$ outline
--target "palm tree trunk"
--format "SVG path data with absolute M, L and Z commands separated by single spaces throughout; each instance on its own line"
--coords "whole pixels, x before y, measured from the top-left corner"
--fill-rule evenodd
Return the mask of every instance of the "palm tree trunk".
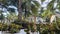
M 18 18 L 21 22 L 22 18 L 22 9 L 21 4 L 22 6 L 22 0 L 18 0 L 18 4 L 19 2 L 18 7 Z
M 37 28 L 36 25 L 36 16 L 34 16 L 34 28 L 35 32 Z

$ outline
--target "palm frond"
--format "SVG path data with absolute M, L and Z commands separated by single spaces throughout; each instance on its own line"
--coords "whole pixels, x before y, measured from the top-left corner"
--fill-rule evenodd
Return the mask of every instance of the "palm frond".
M 40 7 L 40 5 L 37 1 L 34 1 L 32 2 L 36 5 L 34 6 Z

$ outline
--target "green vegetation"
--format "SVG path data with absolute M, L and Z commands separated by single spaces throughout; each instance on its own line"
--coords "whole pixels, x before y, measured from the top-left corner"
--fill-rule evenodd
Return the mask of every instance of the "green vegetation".
M 0 21 L 1 23 L 0 23 L 0 31 L 9 31 L 10 33 L 15 33 L 20 31 L 20 29 L 25 29 L 25 32 L 27 32 L 27 34 L 31 33 L 29 31 L 31 31 L 31 32 L 36 32 L 39 31 L 41 34 L 55 34 L 56 33 L 56 34 L 60 34 L 59 32 L 60 32 L 60 16 L 59 16 L 60 14 L 59 14 L 59 11 L 60 11 L 60 0 L 51 0 L 47 5 L 46 7 L 42 7 L 43 2 L 44 3 L 44 1 L 46 1 L 46 0 L 41 0 L 41 3 L 38 2 L 38 1 L 34 1 L 34 0 L 0 0 L 0 5 L 1 7 L 0 7 L 2 10 L 0 10 Z M 36 22 L 36 17 L 41 17 L 42 19 L 45 20 L 45 22 L 43 23 L 36 24 L 37 22 Z M 52 15 L 55 15 L 56 19 L 53 17 L 56 21 L 53 21 L 51 24 L 50 21 Z M 55 7 L 54 3 L 57 3 Z M 9 8 L 9 6 L 14 6 Z M 58 13 L 56 14 L 57 11 L 56 10 L 58 10 Z M 49 20 L 47 23 L 46 21 Z M 3 9 L 6 9 L 6 10 L 3 10 Z M 18 12 L 18 15 L 17 15 L 17 12 Z M 32 17 L 32 18 L 29 18 L 29 17 Z M 56 15 L 59 14 L 58 16 Z M 46 8 L 45 10 L 44 8 Z M 6 15 L 4 13 L 6 13 Z M 49 18 L 48 20 L 47 18 Z M 31 20 L 30 22 L 29 20 Z M 46 23 L 45 25 L 44 23 Z M 14 7 L 16 7 L 14 8 Z M 7 12 L 9 12 L 7 13 Z M 8 14 L 8 13 L 10 13 Z M 40 12 L 40 13 L 39 13 Z M 33 18 L 34 18 L 34 19 Z M 47 19 L 47 20 L 46 19 Z M 53 19 L 52 20 L 53 20 Z

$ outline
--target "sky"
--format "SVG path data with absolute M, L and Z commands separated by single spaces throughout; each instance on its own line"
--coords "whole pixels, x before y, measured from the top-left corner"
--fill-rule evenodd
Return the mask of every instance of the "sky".
M 42 3 L 44 4 L 41 4 L 41 0 L 37 0 L 41 5 L 42 7 L 46 7 L 47 5 L 51 0 L 46 0 Z

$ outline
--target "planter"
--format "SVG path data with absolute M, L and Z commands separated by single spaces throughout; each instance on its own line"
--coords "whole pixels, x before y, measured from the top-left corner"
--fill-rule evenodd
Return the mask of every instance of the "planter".
M 0 34 L 12 34 L 5 31 L 0 31 Z
M 7 31 L 0 31 L 0 34 L 26 34 L 26 32 L 24 32 L 24 29 L 22 29 L 17 33 L 10 33 Z

